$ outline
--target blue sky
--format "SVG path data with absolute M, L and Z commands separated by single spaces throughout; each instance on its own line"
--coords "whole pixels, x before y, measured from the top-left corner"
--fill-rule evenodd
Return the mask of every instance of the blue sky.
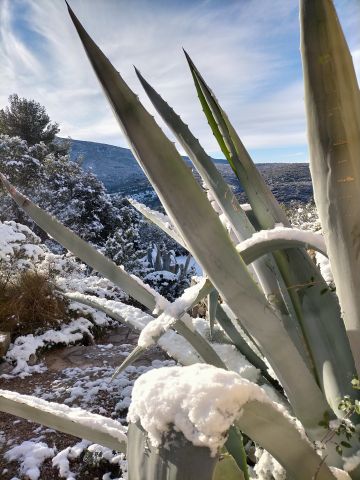
M 308 160 L 301 66 L 299 50 L 298 0 L 70 0 L 70 4 L 83 24 L 150 111 L 154 112 L 137 80 L 132 65 L 136 65 L 145 77 L 186 121 L 208 152 L 214 156 L 222 157 L 201 110 L 181 48 L 185 47 L 216 94 L 256 162 L 302 162 Z M 127 145 L 97 82 L 70 21 L 63 0 L 0 0 L 0 106 L 5 106 L 9 95 L 15 92 L 22 96 L 34 99 L 45 105 L 52 119 L 58 121 L 63 136 L 123 146 Z M 353 56 L 358 76 L 360 78 L 360 5 L 359 0 L 334 0 Z

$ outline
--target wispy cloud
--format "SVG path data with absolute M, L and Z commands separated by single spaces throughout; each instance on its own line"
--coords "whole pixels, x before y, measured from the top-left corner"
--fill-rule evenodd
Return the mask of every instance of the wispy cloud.
M 186 48 L 212 87 L 250 149 L 281 148 L 304 146 L 306 142 L 299 45 L 297 2 L 290 0 L 274 0 L 270 2 L 225 0 L 198 0 L 193 2 L 153 0 L 72 0 L 71 5 L 84 25 L 144 103 L 149 110 L 153 110 L 138 84 L 132 65 L 136 65 L 146 77 L 192 128 L 208 151 L 217 154 L 218 148 L 201 111 L 181 48 Z M 87 60 L 67 13 L 63 0 L 0 0 L 0 59 L 2 66 L 0 74 L 0 102 L 5 105 L 7 96 L 14 92 L 39 101 L 45 105 L 52 118 L 60 123 L 62 136 L 126 145 Z M 354 7 L 349 0 L 337 0 L 341 7 L 341 16 L 359 74 L 360 56 L 360 42 L 354 20 Z

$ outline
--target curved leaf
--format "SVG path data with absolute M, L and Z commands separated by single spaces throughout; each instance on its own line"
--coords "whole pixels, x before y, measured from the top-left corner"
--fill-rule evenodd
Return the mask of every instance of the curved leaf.
M 282 250 L 290 248 L 296 248 L 301 247 L 309 249 L 313 249 L 319 252 L 325 256 L 327 256 L 326 246 L 322 235 L 312 232 L 289 228 L 274 228 L 276 229 L 267 230 L 255 233 L 251 238 L 242 242 L 235 247 L 247 265 L 261 256 L 277 250 Z
M 337 294 L 339 298 L 350 343 L 357 365 L 358 374 L 360 374 L 360 190 L 360 94 L 353 61 L 332 2 L 321 0 L 315 1 L 301 0 L 301 47 L 305 86 L 305 94 L 310 152 L 310 165 L 313 182 L 315 199 L 322 225 L 332 267 Z
M 230 225 L 238 241 L 242 241 L 250 237 L 255 232 L 254 228 L 233 192 L 199 142 L 194 136 L 188 127 L 147 81 L 143 77 L 136 69 L 138 77 L 151 101 L 165 122 L 172 131 L 192 161 Z M 260 258 L 251 265 L 259 279 L 259 283 L 264 292 L 267 299 L 282 315 L 284 324 L 291 326 L 294 322 L 290 317 L 294 315 L 289 295 L 282 288 L 283 280 L 271 255 L 264 258 Z M 304 350 L 302 339 L 298 329 L 289 328 L 289 334 L 306 361 L 308 361 L 308 356 Z M 216 129 L 216 122 L 211 125 Z
M 265 449 L 285 468 L 287 474 L 291 479 L 298 480 L 312 479 L 323 480 L 336 480 L 328 466 L 316 452 L 313 446 L 305 436 L 298 428 L 293 419 L 287 415 L 279 408 L 278 404 L 271 402 L 264 402 L 257 400 L 251 400 L 244 405 L 242 411 L 242 415 L 237 419 L 236 424 L 240 429 L 243 432 Z M 332 458 L 340 467 L 341 464 L 341 456 Z
M 131 198 L 128 198 L 129 203 L 152 223 L 160 228 L 164 232 L 168 235 L 184 248 L 187 249 L 184 241 L 181 236 L 177 231 L 174 226 L 167 217 L 159 212 L 155 211 Z
M 171 431 L 164 435 L 163 441 L 159 447 L 152 446 L 144 429 L 137 423 L 130 423 L 128 434 L 129 441 L 128 442 L 127 459 L 130 473 L 129 480 L 180 480 L 191 479 L 206 480 L 211 479 L 218 459 L 210 455 L 210 450 L 205 447 L 195 447 L 192 443 L 185 439 L 184 435 L 179 432 Z
M 46 401 L 42 399 L 5 390 L 0 390 L 0 411 L 15 415 L 20 417 L 77 437 L 89 440 L 114 450 L 125 453 L 127 445 L 126 432 L 128 431 L 118 421 L 88 412 L 78 407 L 70 407 L 66 405 Z

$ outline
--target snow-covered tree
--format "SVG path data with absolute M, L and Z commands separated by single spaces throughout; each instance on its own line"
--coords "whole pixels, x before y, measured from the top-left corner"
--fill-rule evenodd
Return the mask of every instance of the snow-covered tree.
M 114 229 L 114 233 L 108 237 L 105 246 L 104 253 L 116 263 L 124 266 L 127 271 L 136 272 L 141 275 L 143 267 L 140 261 L 146 254 L 142 240 L 140 236 L 139 230 L 141 223 L 139 215 L 127 200 L 117 195 L 111 197 L 114 209 L 118 212 L 118 227 Z
M 104 186 L 91 171 L 85 171 L 79 164 L 70 160 L 69 156 L 54 152 L 51 147 L 42 143 L 30 146 L 23 140 L 18 137 L 11 137 L 7 135 L 0 135 L 0 171 L 26 195 L 86 240 L 94 244 L 101 249 L 118 263 L 123 265 L 130 271 L 139 269 L 141 265 L 138 259 L 146 254 L 141 250 L 138 230 L 139 224 L 139 216 L 127 201 L 107 194 Z M 0 191 L 0 221 L 12 220 L 31 226 L 45 241 L 46 235 L 37 228 L 4 191 Z
M 44 106 L 34 100 L 19 98 L 18 94 L 14 94 L 9 96 L 9 106 L 0 110 L 0 133 L 12 136 L 18 136 L 27 141 L 28 145 L 34 145 L 43 142 L 50 145 L 55 139 L 55 135 L 59 132 L 59 124 L 51 122 Z

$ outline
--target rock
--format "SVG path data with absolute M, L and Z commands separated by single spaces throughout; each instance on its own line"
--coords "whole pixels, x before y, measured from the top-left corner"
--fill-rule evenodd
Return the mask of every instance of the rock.
M 29 357 L 28 362 L 27 362 L 29 366 L 33 366 L 37 363 L 38 359 L 36 354 L 32 353 Z
M 0 331 L 0 358 L 5 356 L 10 345 L 11 338 L 9 332 L 4 332 Z

